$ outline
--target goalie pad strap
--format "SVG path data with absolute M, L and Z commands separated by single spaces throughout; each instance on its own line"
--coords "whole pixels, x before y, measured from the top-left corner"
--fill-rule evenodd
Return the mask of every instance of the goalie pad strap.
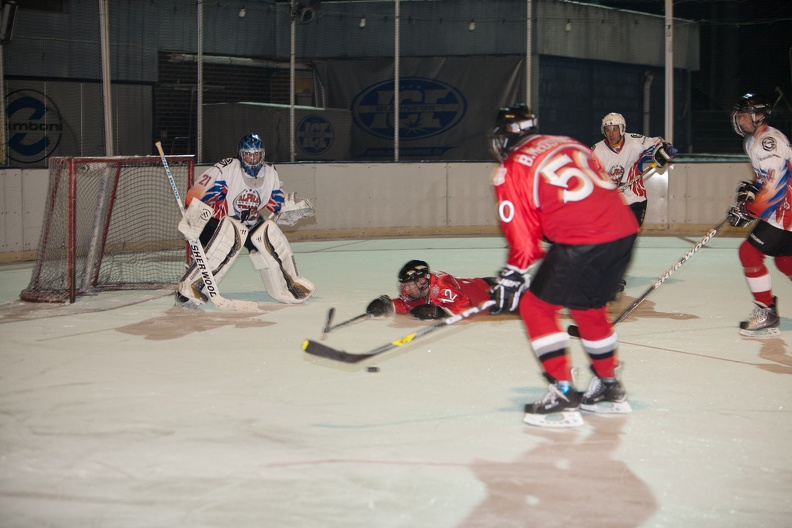
M 306 279 L 299 276 L 294 259 L 293 252 L 284 234 L 272 220 L 267 220 L 256 229 L 251 236 L 251 240 L 257 251 L 249 253 L 251 260 L 255 268 L 259 270 L 263 282 L 268 294 L 275 299 L 287 303 L 301 303 L 307 300 L 315 290 L 315 285 Z

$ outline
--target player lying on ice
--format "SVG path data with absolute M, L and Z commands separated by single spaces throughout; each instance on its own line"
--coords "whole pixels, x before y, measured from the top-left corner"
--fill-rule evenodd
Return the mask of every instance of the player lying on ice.
M 443 271 L 431 272 L 428 263 L 420 260 L 412 260 L 403 266 L 398 275 L 399 287 L 399 297 L 392 299 L 385 294 L 375 299 L 367 306 L 366 313 L 370 316 L 376 317 L 389 315 L 393 313 L 409 314 L 418 319 L 444 319 L 489 300 L 491 287 L 496 282 L 493 277 L 479 278 L 457 278 Z
M 283 192 L 278 174 L 273 165 L 264 162 L 265 152 L 262 140 L 254 133 L 240 139 L 237 158 L 223 159 L 204 172 L 186 195 L 186 213 L 178 226 L 179 231 L 189 240 L 199 239 L 204 248 L 210 268 L 218 284 L 234 263 L 243 247 L 247 248 L 254 267 L 259 271 L 267 293 L 273 298 L 284 303 L 303 303 L 315 292 L 315 285 L 299 275 L 291 248 L 284 234 L 276 224 L 293 225 L 301 218 L 314 215 L 313 205 L 306 199 L 297 202 L 293 193 L 287 194 Z M 193 262 L 178 285 L 177 305 L 192 307 L 205 303 L 208 298 L 198 267 Z M 271 212 L 275 215 L 275 221 L 269 218 Z

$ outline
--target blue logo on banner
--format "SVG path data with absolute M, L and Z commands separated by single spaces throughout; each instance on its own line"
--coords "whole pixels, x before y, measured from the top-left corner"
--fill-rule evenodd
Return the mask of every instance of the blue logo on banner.
M 297 145 L 308 154 L 319 155 L 328 151 L 332 145 L 334 140 L 334 132 L 331 124 L 323 115 L 307 115 L 297 126 L 295 133 Z
M 411 140 L 427 138 L 447 131 L 455 126 L 462 118 L 466 111 L 466 100 L 460 91 L 449 85 L 435 80 L 419 78 L 406 78 L 400 80 L 399 129 L 399 139 Z M 354 100 L 351 106 L 352 115 L 356 124 L 371 134 L 381 138 L 394 139 L 394 81 L 390 80 L 371 85 L 362 91 Z
M 10 93 L 7 97 L 7 133 L 10 159 L 22 163 L 33 163 L 43 160 L 52 153 L 61 141 L 63 130 L 63 125 L 60 113 L 55 104 L 44 94 L 34 90 L 24 89 Z

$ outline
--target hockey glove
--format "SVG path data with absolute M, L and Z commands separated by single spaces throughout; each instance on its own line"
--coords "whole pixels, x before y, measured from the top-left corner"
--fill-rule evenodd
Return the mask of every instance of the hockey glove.
M 524 274 L 515 268 L 505 267 L 500 272 L 497 280 L 497 284 L 491 289 L 490 294 L 491 298 L 496 302 L 495 306 L 491 309 L 491 314 L 496 315 L 506 311 L 511 312 L 517 309 L 522 292 L 528 287 Z
M 739 186 L 737 190 L 737 199 L 736 197 L 737 204 L 740 204 L 754 200 L 756 196 L 760 189 L 760 184 L 753 182 L 745 181 L 741 181 Z
M 212 217 L 214 212 L 213 208 L 202 201 L 198 199 L 192 199 L 190 203 L 177 227 L 180 232 L 189 240 L 198 240 L 207 223 Z
M 735 227 L 747 227 L 755 218 L 748 208 L 748 203 L 754 200 L 761 186 L 757 182 L 741 181 L 737 191 L 736 203 L 729 211 L 729 224 Z
M 391 300 L 387 295 L 383 295 L 370 302 L 366 309 L 366 314 L 373 317 L 377 317 L 386 316 L 392 314 L 394 310 Z
M 665 142 L 655 150 L 654 155 L 654 159 L 658 166 L 662 167 L 669 163 L 675 156 L 678 152 L 676 148 L 672 144 Z
M 421 305 L 414 308 L 410 312 L 412 316 L 420 320 L 436 320 L 448 318 L 449 314 L 438 305 L 425 304 L 427 305 Z
M 747 209 L 746 202 L 739 202 L 733 206 L 729 211 L 729 223 L 734 227 L 747 227 L 755 218 Z

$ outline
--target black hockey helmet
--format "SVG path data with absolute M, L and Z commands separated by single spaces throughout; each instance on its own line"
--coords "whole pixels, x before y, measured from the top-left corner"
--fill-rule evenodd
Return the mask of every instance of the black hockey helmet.
M 398 275 L 400 297 L 406 301 L 414 301 L 426 297 L 430 283 L 430 271 L 429 266 L 425 261 L 417 260 L 411 260 L 403 266 Z
M 400 283 L 412 282 L 417 280 L 422 277 L 427 278 L 429 277 L 430 273 L 429 265 L 425 261 L 417 260 L 411 260 L 402 267 L 398 274 L 398 279 Z
M 538 117 L 532 113 L 529 107 L 522 103 L 516 103 L 510 107 L 500 109 L 494 125 L 489 134 L 490 144 L 490 152 L 496 160 L 502 163 L 515 148 L 530 136 L 538 134 Z
M 752 116 L 752 121 L 755 128 L 765 123 L 772 111 L 772 106 L 766 98 L 760 95 L 752 93 L 745 93 L 734 105 L 731 115 L 733 128 L 737 134 L 744 137 L 751 134 L 739 126 L 737 119 L 738 113 L 750 113 Z M 758 119 L 756 114 L 761 114 Z

